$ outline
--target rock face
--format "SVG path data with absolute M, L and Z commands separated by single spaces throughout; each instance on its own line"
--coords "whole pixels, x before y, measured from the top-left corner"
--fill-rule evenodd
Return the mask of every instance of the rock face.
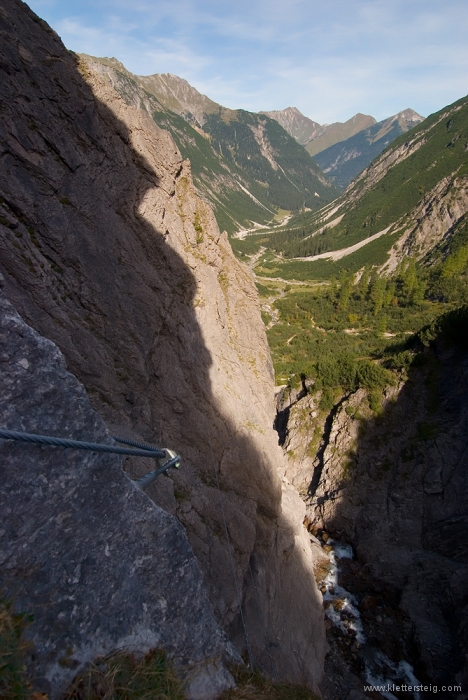
M 325 420 L 325 414 L 319 408 L 321 392 L 313 392 L 313 387 L 304 381 L 300 389 L 296 389 L 288 386 L 281 389 L 277 396 L 277 414 L 275 425 L 279 435 L 279 441 L 287 456 L 287 477 L 291 483 L 303 496 L 307 495 L 313 473 L 320 461 L 323 440 L 322 435 L 326 428 L 323 424 Z
M 423 199 L 408 218 L 408 227 L 401 237 L 393 247 L 388 261 L 384 267 L 384 271 L 391 272 L 397 267 L 399 261 L 408 256 L 415 257 L 419 259 L 432 252 L 437 245 L 450 239 L 455 226 L 465 217 L 468 211 L 468 177 L 449 177 L 442 179 Z
M 115 430 L 177 450 L 184 467 L 171 478 L 160 479 L 147 493 L 182 522 L 199 562 L 216 617 L 242 652 L 249 642 L 254 660 L 274 677 L 317 684 L 321 673 L 325 644 L 320 596 L 313 581 L 311 557 L 292 498 L 282 499 L 283 458 L 273 429 L 273 375 L 255 287 L 249 272 L 236 261 L 225 236 L 220 235 L 209 206 L 194 195 L 189 163 L 183 161 L 170 136 L 158 128 L 148 115 L 125 104 L 111 86 L 66 51 L 55 34 L 18 0 L 4 0 L 0 12 L 2 32 L 1 81 L 0 259 L 7 294 L 25 321 L 60 348 L 72 373 L 84 384 L 92 405 Z M 124 466 L 133 476 L 147 471 L 146 465 L 128 460 Z M 243 604 L 246 630 L 242 628 L 240 611 Z
M 288 107 L 282 110 L 264 111 L 259 113 L 265 114 L 275 120 L 294 138 L 302 145 L 306 144 L 321 135 L 326 131 L 326 127 L 321 125 L 305 116 L 295 107 Z
M 86 663 L 117 648 L 144 650 L 164 646 L 186 679 L 190 698 L 208 698 L 234 683 L 222 663 L 233 656 L 233 650 L 216 622 L 197 561 L 178 520 L 152 503 L 150 499 L 132 484 L 121 468 L 121 456 L 2 441 L 0 447 L 2 466 L 0 551 L 2 591 L 13 598 L 17 607 L 33 613 L 35 619 L 28 632 L 35 646 L 35 659 L 32 665 L 36 685 L 56 697 Z M 57 347 L 25 324 L 2 294 L 0 298 L 1 371 L 0 376 L 0 423 L 3 428 L 113 444 L 101 417 L 92 409 L 83 386 L 66 369 L 64 359 Z
M 465 688 L 467 680 L 466 668 L 468 613 L 466 598 L 468 586 L 467 525 L 467 478 L 468 362 L 465 354 L 446 350 L 439 344 L 427 353 L 425 366 L 411 370 L 407 381 L 389 389 L 384 393 L 382 413 L 376 415 L 370 408 L 366 390 L 361 389 L 343 398 L 331 413 L 329 430 L 323 427 L 322 457 L 310 463 L 308 517 L 316 529 L 322 529 L 354 545 L 360 569 L 357 594 L 364 612 L 383 591 L 394 591 L 399 609 L 408 622 L 397 622 L 397 644 L 405 645 L 419 679 L 441 685 L 459 683 Z M 293 420 L 289 425 L 288 444 L 296 444 L 296 452 L 289 462 L 287 474 L 294 481 L 304 466 L 298 446 L 302 439 Z M 387 618 L 373 635 L 385 634 L 388 640 L 396 634 Z M 312 398 L 307 396 L 298 401 L 291 413 L 306 409 Z M 386 652 L 389 656 L 396 650 L 389 644 Z M 370 588 L 381 593 L 369 595 Z M 308 437 L 302 423 L 302 435 Z M 309 418 L 309 434 L 313 432 Z

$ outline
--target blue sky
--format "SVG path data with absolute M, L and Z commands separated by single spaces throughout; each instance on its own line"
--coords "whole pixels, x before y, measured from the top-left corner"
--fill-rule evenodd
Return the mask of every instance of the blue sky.
M 99 56 L 115 56 L 132 72 L 142 75 L 170 72 L 186 79 L 201 92 L 227 107 L 259 111 L 296 106 L 306 115 L 321 123 L 344 121 L 358 112 L 372 114 L 378 121 L 409 106 L 426 116 L 468 93 L 468 3 L 464 0 L 306 0 L 131 0 L 28 0 L 29 6 L 55 29 L 69 49 Z

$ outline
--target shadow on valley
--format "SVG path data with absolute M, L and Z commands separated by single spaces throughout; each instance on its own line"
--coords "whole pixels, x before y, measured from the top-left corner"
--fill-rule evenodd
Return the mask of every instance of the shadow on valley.
M 39 333 L 55 342 L 66 358 L 69 370 L 85 385 L 93 405 L 111 427 L 130 436 L 171 447 L 182 456 L 183 468 L 170 479 L 159 479 L 149 495 L 181 519 L 199 561 L 218 620 L 245 653 L 247 644 L 240 616 L 241 595 L 256 612 L 245 619 L 254 661 L 274 677 L 312 684 L 319 673 L 321 652 L 307 627 L 302 633 L 295 608 L 305 581 L 312 586 L 310 571 L 302 568 L 300 555 L 284 557 L 275 550 L 280 506 L 280 490 L 275 461 L 236 425 L 213 394 L 210 376 L 213 360 L 194 311 L 201 282 L 177 251 L 196 244 L 197 222 L 192 208 L 197 205 L 187 171 L 167 134 L 158 132 L 146 138 L 141 122 L 132 130 L 118 115 L 121 105 L 108 89 L 114 112 L 92 93 L 85 64 L 64 49 L 56 34 L 21 2 L 6 0 L 0 19 L 5 39 L 1 58 L 2 136 L 0 269 L 5 278 L 5 291 L 20 315 Z M 141 155 L 148 143 L 153 161 Z M 182 238 L 189 230 L 193 243 Z
M 444 315 L 418 334 L 413 364 L 409 368 L 404 382 L 385 391 L 380 412 L 371 410 L 367 391 L 360 389 L 341 400 L 330 415 L 331 425 L 325 426 L 323 451 L 309 488 L 309 517 L 314 534 L 352 545 L 356 557 L 340 559 L 339 584 L 355 596 L 367 641 L 365 645 L 356 645 L 355 636 L 330 625 L 331 648 L 328 673 L 336 678 L 343 673 L 342 659 L 352 673 L 362 678 L 371 654 L 381 651 L 395 665 L 409 661 L 421 683 L 439 687 L 419 697 L 463 698 L 468 688 L 468 501 L 468 314 L 466 308 Z M 416 697 L 411 694 L 393 693 L 397 698 Z M 458 685 L 463 689 L 451 692 L 447 689 Z

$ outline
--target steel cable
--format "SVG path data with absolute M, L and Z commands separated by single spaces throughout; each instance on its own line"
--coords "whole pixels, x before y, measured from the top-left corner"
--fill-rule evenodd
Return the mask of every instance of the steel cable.
M 165 458 L 167 455 L 167 450 L 148 446 L 137 448 L 124 447 L 73 440 L 37 434 L 33 434 L 17 431 L 0 429 L 0 438 L 13 440 L 35 444 L 87 450 L 95 452 L 113 453 L 117 454 L 139 456 L 158 458 Z M 136 444 L 129 441 L 118 438 L 113 438 L 125 444 Z

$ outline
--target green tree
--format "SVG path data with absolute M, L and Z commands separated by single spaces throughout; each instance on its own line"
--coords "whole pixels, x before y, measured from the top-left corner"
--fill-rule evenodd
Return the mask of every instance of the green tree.
M 361 301 L 362 300 L 366 300 L 369 288 L 369 283 L 371 274 L 370 269 L 366 267 L 363 272 L 359 280 L 357 288 L 357 293 Z
M 384 297 L 384 306 L 388 306 L 391 305 L 395 297 L 396 287 L 396 285 L 394 281 L 388 281 Z
M 373 304 L 373 313 L 375 317 L 378 314 L 382 308 L 384 303 L 386 287 L 387 283 L 385 277 L 376 276 L 371 284 L 370 297 Z

